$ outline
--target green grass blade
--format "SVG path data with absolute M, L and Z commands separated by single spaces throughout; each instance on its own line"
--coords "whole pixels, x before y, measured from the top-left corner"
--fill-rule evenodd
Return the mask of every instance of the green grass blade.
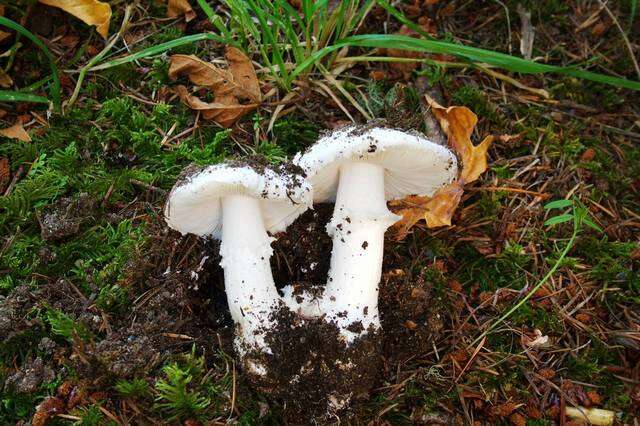
M 423 30 L 421 27 L 405 17 L 403 13 L 399 11 L 395 8 L 386 0 L 376 0 L 376 3 L 388 12 L 392 16 L 412 30 L 419 34 L 428 39 L 433 39 L 433 37 Z
M 636 0 L 631 0 L 631 6 L 630 19 L 629 17 L 630 23 L 629 21 L 630 26 L 633 25 L 633 24 L 637 10 L 638 1 Z
M 211 33 L 200 33 L 198 34 L 183 37 L 153 46 L 136 53 L 112 60 L 107 61 L 99 65 L 93 67 L 88 71 L 96 71 L 111 68 L 120 65 L 160 54 L 166 51 L 183 45 L 205 40 L 211 40 L 219 42 L 225 42 L 224 37 Z
M 278 65 L 279 71 L 283 76 L 282 80 L 286 83 L 286 88 L 289 89 L 291 79 L 285 64 L 284 60 L 277 42 L 277 36 L 274 32 L 273 27 L 269 23 L 267 18 L 266 12 L 255 4 L 253 0 L 246 0 L 248 7 L 254 12 L 262 30 L 264 36 L 265 42 L 271 45 L 272 62 Z
M 559 268 L 570 250 L 573 246 L 578 236 L 579 228 L 574 227 L 573 234 L 551 269 L 537 282 L 519 302 L 514 305 L 497 320 L 496 320 L 479 336 L 470 344 L 472 346 L 479 342 L 499 325 L 507 319 L 516 311 L 522 307 L 537 291 L 541 287 L 552 277 Z
M 47 104 L 50 102 L 47 98 L 29 93 L 14 91 L 0 90 L 0 102 L 21 102 L 42 103 Z
M 529 74 L 556 73 L 569 75 L 578 78 L 635 90 L 640 90 L 640 82 L 596 73 L 571 67 L 565 67 L 538 63 L 506 54 L 483 49 L 434 40 L 427 40 L 398 35 L 356 35 L 341 40 L 316 52 L 292 71 L 292 78 L 301 73 L 311 65 L 320 60 L 326 55 L 345 46 L 375 48 L 390 48 L 430 53 L 446 54 L 461 57 L 473 62 L 483 63 L 514 72 Z
M 209 20 L 224 37 L 229 43 L 233 43 L 233 39 L 229 31 L 222 21 L 222 19 L 211 7 L 205 0 L 197 0 L 198 4 L 207 16 Z
M 60 110 L 61 104 L 61 85 L 55 60 L 49 49 L 47 47 L 38 37 L 19 24 L 5 17 L 0 17 L 0 25 L 5 26 L 19 33 L 27 38 L 40 48 L 46 56 L 50 66 L 53 80 L 52 85 L 51 95 L 54 104 L 57 110 Z M 13 92 L 17 94 L 21 92 Z

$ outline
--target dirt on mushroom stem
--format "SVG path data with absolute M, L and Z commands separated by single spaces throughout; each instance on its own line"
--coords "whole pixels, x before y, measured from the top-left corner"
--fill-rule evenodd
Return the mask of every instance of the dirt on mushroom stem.
M 395 257 L 389 256 L 385 259 L 379 299 L 382 331 L 371 331 L 347 347 L 341 339 L 338 328 L 322 319 L 304 320 L 284 306 L 275 313 L 276 328 L 268 333 L 267 340 L 273 351 L 272 355 L 258 354 L 248 355 L 261 358 L 268 372 L 266 377 L 249 376 L 255 388 L 269 396 L 285 403 L 285 417 L 293 424 L 305 423 L 311 418 L 328 420 L 330 415 L 338 414 L 344 418 L 358 410 L 358 399 L 369 394 L 386 375 L 383 363 L 400 363 L 426 352 L 440 335 L 443 323 L 430 304 L 431 285 L 423 276 L 413 280 L 410 274 L 393 274 L 389 271 L 411 268 Z M 271 263 L 276 285 L 281 288 L 293 282 L 295 289 L 294 294 L 306 293 L 321 296 L 327 277 L 332 241 L 325 231 L 333 213 L 333 204 L 323 203 L 304 213 L 272 244 L 274 251 Z M 350 402 L 340 409 L 333 408 L 336 402 L 350 397 Z M 407 320 L 421 325 L 413 330 L 406 329 Z M 362 328 L 362 323 L 357 322 L 350 325 L 354 332 Z M 389 240 L 389 250 L 393 250 L 393 243 Z

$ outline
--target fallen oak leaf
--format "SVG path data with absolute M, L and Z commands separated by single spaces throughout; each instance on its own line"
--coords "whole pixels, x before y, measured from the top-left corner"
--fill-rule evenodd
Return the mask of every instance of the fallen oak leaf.
M 96 30 L 103 38 L 107 38 L 108 34 L 110 21 L 112 13 L 111 6 L 107 3 L 97 0 L 38 0 L 40 3 L 59 8 L 83 21 L 89 25 L 96 26 Z
M 425 219 L 428 228 L 432 228 L 442 226 L 451 226 L 451 220 L 463 194 L 463 185 L 461 181 L 457 180 L 439 189 L 432 197 L 422 196 L 410 196 L 400 200 L 391 201 L 390 206 L 395 213 L 402 216 L 401 220 L 394 225 L 397 227 L 396 240 L 403 240 L 412 226 L 420 220 Z
M 203 101 L 196 96 L 190 94 L 185 86 L 180 85 L 176 87 L 175 91 L 182 101 L 190 108 L 194 110 L 202 111 L 203 118 L 215 121 L 223 127 L 228 128 L 240 118 L 247 113 L 255 109 L 257 104 L 241 105 L 232 97 L 224 97 L 220 98 L 216 97 L 217 101 L 210 103 Z
M 480 144 L 474 146 L 470 138 L 478 120 L 476 115 L 466 107 L 452 106 L 445 109 L 425 93 L 425 97 L 448 139 L 449 144 L 462 160 L 462 169 L 457 180 L 441 188 L 432 197 L 411 196 L 401 200 L 391 202 L 390 205 L 396 213 L 402 215 L 402 219 L 394 225 L 397 230 L 396 239 L 401 240 L 406 236 L 410 228 L 423 218 L 429 228 L 451 225 L 451 219 L 461 200 L 464 183 L 475 181 L 487 168 L 487 150 L 495 138 L 491 135 L 487 136 Z M 517 136 L 506 135 L 500 140 L 507 141 L 517 138 Z
M 249 58 L 236 48 L 227 47 L 225 56 L 229 64 L 228 69 L 223 69 L 201 60 L 193 55 L 172 55 L 169 73 L 169 77 L 175 79 L 180 75 L 187 75 L 192 83 L 200 86 L 204 86 L 214 92 L 214 99 L 212 103 L 206 102 L 194 95 L 190 94 L 185 86 L 176 86 L 176 92 L 182 101 L 193 110 L 201 110 L 204 118 L 214 120 L 224 127 L 229 127 L 245 114 L 257 108 L 261 101 L 261 95 L 259 83 L 254 67 Z M 250 103 L 240 103 L 241 99 Z
M 196 14 L 187 0 L 168 0 L 167 16 L 171 18 L 179 17 L 184 15 L 186 22 L 189 22 L 195 18 Z
M 259 81 L 254 67 L 250 59 L 238 49 L 232 47 L 228 47 L 225 53 L 225 57 L 229 63 L 229 70 L 233 76 L 238 88 L 237 95 L 241 97 L 246 96 L 251 102 L 260 103 L 262 96 L 260 89 Z
M 31 138 L 24 128 L 21 120 L 18 120 L 14 125 L 4 129 L 0 129 L 0 135 L 9 138 L 13 139 L 17 139 L 24 142 L 30 142 Z
M 487 168 L 487 151 L 494 138 L 492 135 L 488 136 L 478 145 L 474 146 L 470 138 L 478 120 L 477 116 L 468 107 L 452 106 L 447 108 L 443 107 L 425 93 L 425 98 L 431 108 L 433 113 L 438 120 L 443 130 L 448 137 L 449 144 L 456 152 L 460 156 L 463 166 L 460 177 L 467 183 L 475 181 Z

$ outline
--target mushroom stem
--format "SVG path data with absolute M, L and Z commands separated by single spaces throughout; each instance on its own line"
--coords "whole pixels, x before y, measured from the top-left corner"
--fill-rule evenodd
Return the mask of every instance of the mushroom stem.
M 225 287 L 230 311 L 233 319 L 238 326 L 236 346 L 243 353 L 250 349 L 257 349 L 271 353 L 265 341 L 265 333 L 275 324 L 270 315 L 278 305 L 279 297 L 273 279 L 269 260 L 272 254 L 271 242 L 274 240 L 267 235 L 258 199 L 241 195 L 232 195 L 222 198 L 222 214 L 223 218 L 220 252 L 222 259 L 220 263 L 224 269 Z
M 333 240 L 333 245 L 328 280 L 322 299 L 322 310 L 327 316 L 327 320 L 336 323 L 347 342 L 351 342 L 357 337 L 366 333 L 371 325 L 375 329 L 380 327 L 378 308 L 378 288 L 381 277 L 383 254 L 384 234 L 387 228 L 400 218 L 387 209 L 384 185 L 384 168 L 376 164 L 352 161 L 341 165 L 339 182 L 332 221 L 327 226 L 327 231 Z

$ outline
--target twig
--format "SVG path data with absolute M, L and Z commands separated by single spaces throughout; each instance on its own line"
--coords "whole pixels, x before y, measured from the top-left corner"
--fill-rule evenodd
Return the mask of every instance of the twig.
M 10 195 L 13 189 L 17 182 L 21 177 L 24 172 L 24 168 L 21 164 L 16 172 L 11 182 L 5 191 L 3 195 L 6 196 Z

